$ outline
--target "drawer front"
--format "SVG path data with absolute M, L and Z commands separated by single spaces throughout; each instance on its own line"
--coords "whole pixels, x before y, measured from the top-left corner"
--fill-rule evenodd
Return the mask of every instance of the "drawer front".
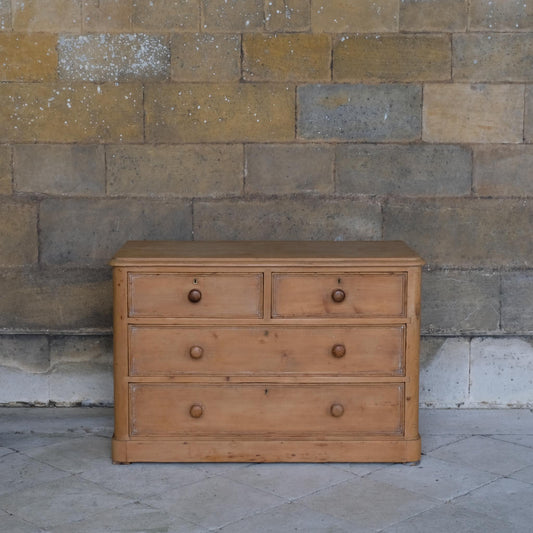
M 405 362 L 405 326 L 316 327 L 269 327 L 161 327 L 129 326 L 130 376 L 169 376 L 181 374 L 254 374 L 277 373 L 396 376 L 404 374 Z
M 405 316 L 406 302 L 406 273 L 401 273 L 321 274 L 277 273 L 272 277 L 272 317 L 279 317 L 398 317 Z
M 259 273 L 229 274 L 203 274 L 129 273 L 128 297 L 129 317 L 205 318 L 261 318 L 263 313 L 263 275 Z
M 326 439 L 349 435 L 401 435 L 403 431 L 403 383 L 382 384 L 320 385 L 312 384 L 284 385 L 262 384 L 130 384 L 130 435 L 135 436 L 218 437 L 299 438 L 304 434 L 307 438 Z

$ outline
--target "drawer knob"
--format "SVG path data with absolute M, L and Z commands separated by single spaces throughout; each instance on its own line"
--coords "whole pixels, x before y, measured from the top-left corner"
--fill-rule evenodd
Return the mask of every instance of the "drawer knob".
M 191 417 L 196 418 L 200 418 L 203 414 L 203 409 L 202 405 L 198 404 L 193 404 L 190 408 L 189 412 Z
M 344 345 L 342 344 L 335 344 L 332 348 L 331 352 L 334 357 L 339 358 L 343 358 L 346 353 L 346 349 Z
M 204 351 L 202 347 L 197 345 L 190 347 L 189 353 L 191 358 L 196 359 L 200 359 L 203 355 Z
M 188 294 L 188 298 L 190 302 L 195 303 L 199 302 L 202 298 L 202 294 L 200 290 L 196 289 L 192 289 Z
M 340 302 L 344 301 L 345 297 L 346 296 L 344 291 L 341 289 L 337 289 L 333 291 L 331 296 L 334 302 L 340 303 Z
M 340 417 L 344 414 L 344 409 L 343 405 L 338 403 L 335 403 L 331 405 L 330 412 L 333 417 Z

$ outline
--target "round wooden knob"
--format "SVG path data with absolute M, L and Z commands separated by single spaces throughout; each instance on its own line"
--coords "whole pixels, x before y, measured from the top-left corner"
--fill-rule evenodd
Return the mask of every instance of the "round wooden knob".
M 333 417 L 338 417 L 342 416 L 344 412 L 344 408 L 342 404 L 336 403 L 335 403 L 331 405 L 330 412 Z
M 335 344 L 332 348 L 331 352 L 334 357 L 341 358 L 346 354 L 346 349 L 344 345 L 342 344 Z
M 204 350 L 201 346 L 195 345 L 190 348 L 189 353 L 191 358 L 196 359 L 200 359 L 203 355 Z
M 202 298 L 202 294 L 200 290 L 196 289 L 192 289 L 188 294 L 188 298 L 190 302 L 195 303 L 199 302 Z
M 338 303 L 341 302 L 345 299 L 345 292 L 341 289 L 337 289 L 333 291 L 331 296 L 333 300 L 334 301 Z
M 202 405 L 198 404 L 193 404 L 190 408 L 189 413 L 190 411 L 190 416 L 194 418 L 200 418 L 203 414 L 203 409 Z

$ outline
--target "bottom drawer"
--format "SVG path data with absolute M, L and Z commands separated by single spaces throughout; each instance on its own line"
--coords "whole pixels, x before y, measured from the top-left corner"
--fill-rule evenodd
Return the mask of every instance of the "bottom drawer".
M 307 384 L 287 385 L 267 383 L 259 384 L 154 384 L 139 383 L 130 385 L 130 435 L 140 437 L 157 436 L 196 437 L 300 438 L 327 439 L 343 436 L 380 435 L 403 435 L 403 409 L 404 387 L 402 383 L 372 384 Z

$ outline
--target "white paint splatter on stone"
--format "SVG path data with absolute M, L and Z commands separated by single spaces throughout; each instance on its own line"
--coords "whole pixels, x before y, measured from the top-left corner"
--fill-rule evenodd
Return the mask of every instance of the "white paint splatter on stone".
M 136 34 L 95 34 L 78 36 L 74 35 L 61 35 L 58 44 L 58 70 L 60 79 L 75 81 L 84 81 L 99 82 L 112 81 L 117 82 L 144 79 L 153 79 L 160 80 L 169 78 L 170 68 L 170 49 L 165 37 L 140 33 Z

